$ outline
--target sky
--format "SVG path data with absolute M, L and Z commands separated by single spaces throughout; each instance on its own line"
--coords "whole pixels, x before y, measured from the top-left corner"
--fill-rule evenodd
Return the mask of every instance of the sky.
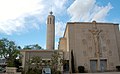
M 50 11 L 53 11 L 53 15 L 55 15 L 55 48 L 57 49 L 59 38 L 63 36 L 67 21 L 68 22 L 90 22 L 94 20 L 95 20 L 98 22 L 104 22 L 115 23 L 120 24 L 120 0 L 0 0 L 0 39 L 5 38 L 6 38 L 10 40 L 15 41 L 16 44 L 22 47 L 23 47 L 26 45 L 39 44 L 42 48 L 46 49 L 46 19 L 49 14 Z

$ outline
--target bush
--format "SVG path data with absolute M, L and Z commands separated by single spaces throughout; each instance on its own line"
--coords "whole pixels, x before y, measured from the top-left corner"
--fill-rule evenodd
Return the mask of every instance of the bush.
M 20 66 L 18 69 L 17 67 L 17 72 L 22 72 L 23 70 L 22 66 L 21 68 Z
M 15 65 L 13 61 L 8 61 L 7 63 L 7 67 L 15 67 Z
M 56 74 L 62 74 L 61 71 L 57 71 Z
M 79 73 L 85 73 L 85 69 L 84 66 L 78 66 L 78 69 Z
M 119 72 L 120 70 L 120 66 L 116 66 L 116 68 Z
M 26 74 L 42 74 L 41 70 L 39 69 L 33 68 L 35 69 L 30 68 L 30 70 L 29 68 Z

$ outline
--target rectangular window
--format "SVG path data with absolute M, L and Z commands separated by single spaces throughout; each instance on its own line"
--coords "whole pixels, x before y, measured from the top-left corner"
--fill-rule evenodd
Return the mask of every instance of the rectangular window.
M 52 21 L 52 20 L 50 17 L 50 25 Z

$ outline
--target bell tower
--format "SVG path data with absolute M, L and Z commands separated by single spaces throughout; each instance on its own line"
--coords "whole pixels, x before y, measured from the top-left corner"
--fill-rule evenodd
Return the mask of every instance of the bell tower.
M 47 35 L 46 48 L 48 50 L 54 50 L 55 38 L 55 16 L 54 16 L 52 11 L 51 11 L 47 18 Z

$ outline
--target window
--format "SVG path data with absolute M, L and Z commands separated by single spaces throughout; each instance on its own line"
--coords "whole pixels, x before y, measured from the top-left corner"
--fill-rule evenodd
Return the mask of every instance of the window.
M 50 17 L 50 25 L 52 20 Z

